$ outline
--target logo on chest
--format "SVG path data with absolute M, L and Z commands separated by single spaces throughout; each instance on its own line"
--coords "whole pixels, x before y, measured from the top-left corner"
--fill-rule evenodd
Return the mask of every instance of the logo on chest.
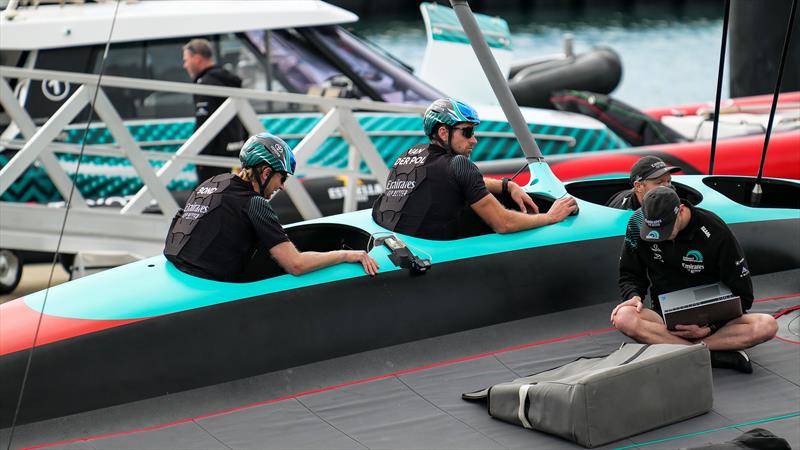
M 687 270 L 688 272 L 694 274 L 703 271 L 705 268 L 703 262 L 703 257 L 702 253 L 698 250 L 689 250 L 682 258 L 681 266 Z

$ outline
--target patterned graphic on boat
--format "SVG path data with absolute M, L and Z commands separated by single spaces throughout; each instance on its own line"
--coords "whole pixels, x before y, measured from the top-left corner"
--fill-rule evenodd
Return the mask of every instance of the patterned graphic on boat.
M 71 178 L 76 181 L 78 190 L 87 200 L 129 196 L 134 195 L 143 184 L 126 158 L 107 156 L 84 155 L 78 176 L 74 175 L 79 155 L 56 152 L 57 157 Z M 358 114 L 357 118 L 388 166 L 405 149 L 425 141 L 422 131 L 422 117 L 407 115 Z M 589 152 L 630 147 L 621 139 L 608 129 L 586 129 L 560 126 L 530 125 L 532 133 L 545 137 L 538 142 L 544 155 Z M 193 133 L 193 121 L 174 121 L 128 124 L 129 131 L 144 151 L 174 153 Z M 478 128 L 479 142 L 473 151 L 471 159 L 477 162 L 516 158 L 522 155 L 508 122 L 484 121 Z M 63 200 L 43 169 L 38 167 L 31 167 L 0 197 L 1 201 L 48 203 Z M 291 146 L 296 146 L 321 118 L 321 114 L 304 114 L 264 118 L 260 119 L 267 130 L 278 134 Z M 346 169 L 349 144 L 337 134 L 326 141 L 309 160 L 310 165 Z M 192 189 L 197 182 L 193 165 L 188 165 L 167 185 L 171 191 Z M 88 145 L 113 145 L 115 140 L 107 128 L 100 124 L 89 129 L 87 140 Z M 85 126 L 76 125 L 65 129 L 57 142 L 80 146 Z M 0 152 L 0 166 L 7 164 L 13 152 Z M 155 168 L 161 167 L 163 161 L 151 160 L 150 164 Z M 362 163 L 362 171 L 367 172 L 366 164 Z

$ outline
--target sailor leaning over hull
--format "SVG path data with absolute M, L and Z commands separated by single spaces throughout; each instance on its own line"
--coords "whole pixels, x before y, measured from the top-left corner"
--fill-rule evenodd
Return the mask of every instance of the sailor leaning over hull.
M 286 234 L 268 200 L 282 188 L 288 176 L 293 175 L 296 163 L 291 148 L 281 139 L 268 133 L 260 133 L 247 140 L 239 155 L 242 167 L 239 175 L 229 174 L 218 175 L 208 180 L 195 189 L 184 208 L 178 211 L 172 222 L 166 240 L 164 254 L 178 269 L 195 276 L 222 281 L 240 281 L 246 266 L 258 245 L 269 252 L 271 257 L 288 273 L 298 275 L 343 262 L 360 263 L 368 275 L 375 276 L 379 266 L 365 251 L 341 250 L 326 252 L 299 252 Z
M 471 106 L 451 98 L 434 100 L 424 115 L 424 132 L 431 139 L 429 144 L 412 147 L 401 155 L 395 162 L 390 173 L 385 192 L 377 199 L 373 207 L 373 219 L 386 229 L 413 236 L 431 239 L 453 239 L 459 236 L 459 215 L 467 206 L 497 233 L 507 233 L 534 228 L 562 221 L 577 208 L 575 199 L 568 197 L 557 200 L 546 214 L 539 214 L 537 206 L 522 188 L 508 179 L 498 180 L 482 177 L 478 169 L 469 157 L 477 141 L 474 134 L 475 128 L 480 122 L 477 112 Z M 509 195 L 521 212 L 507 210 L 494 196 L 489 194 Z

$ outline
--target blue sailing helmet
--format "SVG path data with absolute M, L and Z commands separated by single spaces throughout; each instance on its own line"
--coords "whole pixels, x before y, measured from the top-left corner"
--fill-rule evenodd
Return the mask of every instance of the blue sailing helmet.
M 436 124 L 442 124 L 451 127 L 459 123 L 470 123 L 474 125 L 480 124 L 480 120 L 477 111 L 467 104 L 452 98 L 441 98 L 433 102 L 426 111 L 423 121 L 425 136 L 432 137 Z
M 296 161 L 292 151 L 288 144 L 280 138 L 267 132 L 263 132 L 250 137 L 245 143 L 240 151 L 239 158 L 243 168 L 254 167 L 264 163 L 268 164 L 275 172 L 285 172 L 293 176 L 296 166 Z

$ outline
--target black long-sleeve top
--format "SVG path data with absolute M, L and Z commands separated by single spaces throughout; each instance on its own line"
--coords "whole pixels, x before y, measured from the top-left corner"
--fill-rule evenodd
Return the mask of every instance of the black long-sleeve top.
M 637 210 L 629 220 L 620 258 L 618 287 L 623 301 L 637 295 L 644 299 L 649 288 L 654 311 L 660 312 L 658 295 L 699 285 L 721 282 L 728 286 L 733 294 L 741 297 L 743 311 L 749 309 L 753 302 L 753 290 L 751 278 L 743 252 L 734 235 L 720 217 L 709 211 L 694 207 L 684 200 L 682 201 L 691 211 L 690 222 L 673 240 L 650 244 L 640 238 L 639 231 L 643 218 L 641 209 Z

